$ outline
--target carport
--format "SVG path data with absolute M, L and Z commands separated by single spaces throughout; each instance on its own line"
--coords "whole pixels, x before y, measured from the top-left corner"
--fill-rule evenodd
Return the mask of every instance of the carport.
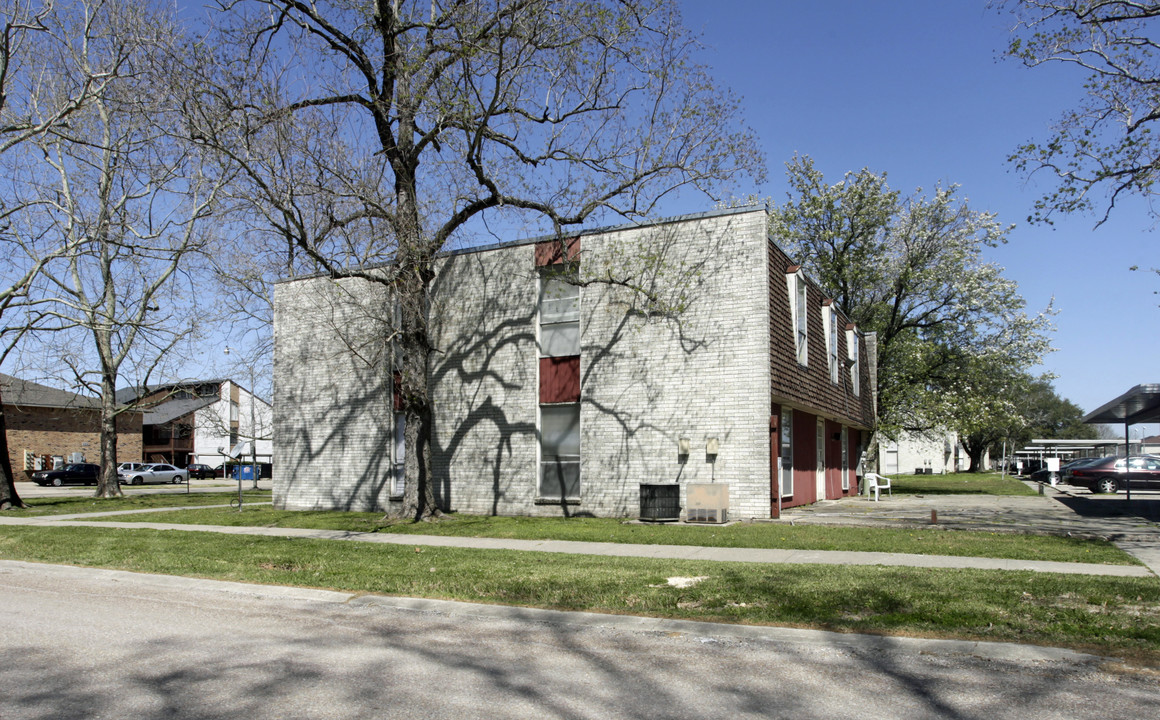
M 1125 435 L 1125 454 L 1130 450 L 1130 429 L 1133 424 L 1160 422 L 1160 384 L 1144 384 L 1136 386 L 1122 395 L 1088 414 L 1081 421 L 1088 424 L 1108 424 L 1123 423 Z M 1125 484 L 1127 492 L 1127 502 L 1131 502 L 1130 481 Z

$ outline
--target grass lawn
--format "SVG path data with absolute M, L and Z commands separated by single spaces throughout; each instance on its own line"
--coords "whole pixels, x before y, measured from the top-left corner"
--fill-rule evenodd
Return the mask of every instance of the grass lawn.
M 376 545 L 320 540 L 235 536 L 175 531 L 0 526 L 0 558 L 104 567 L 238 581 L 514 605 L 752 624 L 769 624 L 843 631 L 1007 641 L 1067 647 L 1123 656 L 1143 664 L 1160 665 L 1160 579 L 1093 577 L 1022 572 L 806 565 L 767 565 L 565 555 L 509 551 Z M 668 585 L 670 577 L 704 577 L 704 581 L 685 589 Z
M 1114 564 L 1140 564 L 1109 542 L 1077 538 L 925 528 L 902 529 L 746 523 L 723 526 L 701 526 L 630 523 L 615 519 L 499 517 L 452 514 L 435 523 L 382 523 L 382 513 L 281 511 L 268 506 L 250 505 L 241 512 L 227 507 L 168 511 L 102 518 L 107 520 L 245 526 L 308 528 L 365 532 L 528 539 L 545 539 L 625 543 L 817 550 L 852 550 Z M 109 501 L 86 499 L 87 505 L 64 504 L 65 512 L 101 511 L 166 506 L 164 498 L 140 496 Z M 198 498 L 189 504 L 202 505 L 228 502 L 231 493 L 165 497 Z M 38 514 L 39 503 L 32 510 L 12 512 Z
M 1009 475 L 1005 478 L 997 473 L 958 473 L 942 475 L 900 475 L 892 476 L 892 491 L 896 494 L 915 494 L 924 495 L 957 494 L 1020 495 L 1036 495 L 1037 491 L 1028 487 L 1021 481 Z

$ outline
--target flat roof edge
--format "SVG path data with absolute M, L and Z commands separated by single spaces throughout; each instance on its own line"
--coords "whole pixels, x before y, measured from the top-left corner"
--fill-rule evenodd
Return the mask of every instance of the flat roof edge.
M 570 231 L 563 234 L 564 237 L 580 237 L 653 227 L 683 222 L 750 213 L 768 213 L 766 205 L 748 205 L 672 216 L 637 222 L 631 222 Z M 493 243 L 485 245 L 441 251 L 435 257 L 450 257 L 534 244 L 540 242 L 556 239 L 558 235 L 546 234 L 527 238 Z M 312 274 L 280 279 L 275 281 L 275 285 L 323 277 L 330 277 L 329 273 L 321 272 Z M 355 269 L 345 269 L 346 272 L 362 271 L 366 272 L 390 266 L 391 262 L 382 262 Z

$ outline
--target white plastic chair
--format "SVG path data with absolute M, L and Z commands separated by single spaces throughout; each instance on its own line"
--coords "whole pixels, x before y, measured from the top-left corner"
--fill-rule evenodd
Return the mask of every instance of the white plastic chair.
M 873 493 L 875 502 L 880 500 L 880 491 L 884 488 L 888 493 L 892 498 L 891 479 L 874 473 L 867 473 L 864 477 L 867 495 Z

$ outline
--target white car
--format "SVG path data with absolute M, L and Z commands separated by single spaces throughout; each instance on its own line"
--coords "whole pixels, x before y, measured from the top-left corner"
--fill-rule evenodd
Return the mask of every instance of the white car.
M 166 464 L 148 464 L 136 469 L 118 470 L 118 479 L 123 484 L 139 485 L 145 483 L 171 483 L 175 484 L 188 482 L 188 471 Z

